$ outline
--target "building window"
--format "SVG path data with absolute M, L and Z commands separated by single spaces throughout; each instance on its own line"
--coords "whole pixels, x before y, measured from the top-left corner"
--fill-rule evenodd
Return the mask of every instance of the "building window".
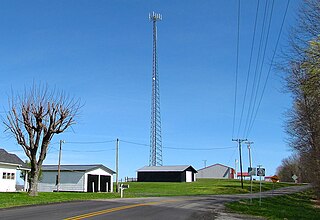
M 2 179 L 9 179 L 14 180 L 15 178 L 15 173 L 11 173 L 3 172 Z

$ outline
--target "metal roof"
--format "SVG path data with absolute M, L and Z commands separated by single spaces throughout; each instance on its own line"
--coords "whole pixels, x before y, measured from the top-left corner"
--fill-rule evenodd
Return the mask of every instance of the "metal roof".
M 27 165 L 27 164 L 22 161 L 17 155 L 9 153 L 5 150 L 4 149 L 0 149 L 0 163 L 5 163 L 15 165 L 21 166 L 19 167 L 26 169 L 30 169 Z
M 116 173 L 112 170 L 108 168 L 101 164 L 95 164 L 93 165 L 61 165 L 60 168 L 61 171 L 83 171 L 87 172 L 92 170 L 100 168 L 104 170 L 109 173 L 114 174 Z M 58 169 L 58 165 L 42 165 L 42 171 L 57 171 Z
M 215 166 L 221 166 L 232 169 L 233 171 L 234 169 L 234 168 L 218 163 L 217 163 L 200 169 L 198 171 L 204 170 Z
M 186 170 L 191 167 L 196 173 L 197 171 L 190 165 L 176 165 L 174 166 L 145 166 L 137 170 L 139 172 L 151 172 L 155 171 L 160 172 L 181 172 Z

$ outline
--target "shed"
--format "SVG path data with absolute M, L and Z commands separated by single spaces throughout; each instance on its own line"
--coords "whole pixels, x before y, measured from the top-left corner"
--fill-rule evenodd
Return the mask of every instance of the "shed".
M 5 150 L 4 149 L 0 149 L 0 192 L 12 192 L 16 191 L 17 170 L 25 171 L 27 173 L 30 169 L 27 165 L 27 164 L 22 161 L 17 155 L 9 153 Z M 27 186 L 27 175 L 25 175 L 25 179 L 24 190 L 26 190 Z
M 197 173 L 197 171 L 190 165 L 179 165 L 175 166 L 146 166 L 141 168 L 137 170 L 137 181 L 140 182 L 192 182 L 196 180 L 195 173 Z
M 95 165 L 60 165 L 60 178 L 59 191 L 64 191 L 87 192 L 113 192 L 113 175 L 115 172 L 101 164 Z M 42 165 L 42 174 L 38 186 L 38 190 L 44 192 L 51 192 L 57 190 L 58 165 Z
M 234 178 L 235 170 L 232 168 L 218 163 L 213 165 L 212 165 L 198 170 L 197 177 L 198 178 L 205 178 L 222 179 L 232 179 Z

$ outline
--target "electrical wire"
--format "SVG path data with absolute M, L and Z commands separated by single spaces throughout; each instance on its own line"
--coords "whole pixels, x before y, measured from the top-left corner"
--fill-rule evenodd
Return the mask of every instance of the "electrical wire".
M 276 44 L 272 57 L 267 74 L 267 75 L 263 88 L 261 96 L 256 110 L 252 124 L 249 130 L 248 131 L 248 136 L 249 134 L 250 133 L 257 116 L 258 111 L 260 107 L 261 103 L 262 100 L 265 92 L 266 86 L 268 81 L 275 56 L 280 40 L 280 39 L 284 24 L 288 9 L 289 8 L 290 0 L 287 0 L 286 8 L 284 14 L 280 28 L 276 43 Z
M 240 121 L 238 129 L 237 136 L 239 136 L 240 128 L 241 128 L 243 115 L 246 101 L 246 97 L 248 88 L 249 81 L 251 69 L 251 66 L 253 54 L 254 43 L 255 41 L 256 31 L 258 16 L 259 12 L 260 0 L 258 0 L 255 14 L 255 18 L 253 34 L 252 42 L 251 47 L 249 62 L 247 74 L 246 81 L 245 92 L 243 100 L 241 113 L 240 117 Z
M 260 53 L 262 45 L 263 39 L 264 30 L 266 17 L 268 5 L 268 0 L 265 1 L 264 9 L 262 25 L 260 37 L 258 50 L 257 55 L 256 65 L 255 68 L 254 75 L 251 92 L 249 104 L 248 110 L 246 116 L 246 121 L 244 131 L 247 131 L 247 129 L 249 125 L 249 118 L 251 114 L 250 114 L 251 112 L 254 94 L 256 83 L 257 74 L 258 66 L 260 58 Z
M 237 27 L 237 39 L 236 56 L 236 60 L 235 77 L 235 90 L 234 103 L 233 120 L 232 133 L 232 137 L 234 136 L 234 132 L 236 116 L 237 96 L 238 77 L 239 63 L 239 51 L 240 33 L 240 14 L 241 0 L 238 0 L 238 14 L 237 18 L 238 22 Z
M 73 142 L 65 141 L 65 144 L 100 144 L 114 142 L 117 140 L 108 140 L 106 141 L 95 141 L 89 142 L 91 141 L 79 142 Z
M 224 147 L 208 148 L 184 148 L 168 147 L 162 147 L 167 149 L 182 150 L 198 151 L 207 151 L 216 150 L 229 149 L 233 149 L 238 147 Z
M 254 98 L 253 106 L 249 122 L 248 130 L 251 127 L 257 101 L 258 94 L 259 92 L 261 79 L 262 73 L 263 68 L 266 54 L 268 43 L 270 30 L 273 13 L 274 5 L 274 0 L 272 2 L 272 4 L 269 18 L 268 25 L 265 42 L 264 46 L 262 59 L 260 67 L 258 81 Z M 246 135 L 248 133 L 247 131 Z

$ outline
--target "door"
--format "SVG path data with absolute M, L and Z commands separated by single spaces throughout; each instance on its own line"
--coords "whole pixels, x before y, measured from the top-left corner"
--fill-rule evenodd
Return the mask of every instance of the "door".
M 98 180 L 99 176 L 98 175 L 94 175 L 88 174 L 87 188 L 87 192 L 98 192 L 98 182 L 99 178 Z
M 109 176 L 101 175 L 100 178 L 100 191 L 103 192 L 110 192 L 111 190 L 111 177 Z

